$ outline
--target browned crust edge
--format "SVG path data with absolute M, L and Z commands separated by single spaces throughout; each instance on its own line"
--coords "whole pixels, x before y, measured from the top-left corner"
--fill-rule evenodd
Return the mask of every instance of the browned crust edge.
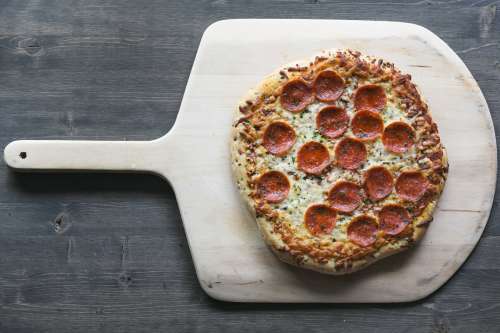
M 295 73 L 300 73 L 305 71 L 319 60 L 326 61 L 336 57 L 340 52 L 347 61 L 352 60 L 380 64 L 384 62 L 371 57 L 362 56 L 356 51 L 338 51 L 334 50 L 321 52 L 309 61 L 300 61 L 289 64 L 280 68 L 265 78 L 256 88 L 251 90 L 242 98 L 235 111 L 235 121 L 231 136 L 231 157 L 233 174 L 241 194 L 248 208 L 254 217 L 265 242 L 273 251 L 279 259 L 292 265 L 309 269 L 323 273 L 337 275 L 352 273 L 361 269 L 383 258 L 405 250 L 421 239 L 430 223 L 440 195 L 443 191 L 448 170 L 448 161 L 446 151 L 439 141 L 436 147 L 442 151 L 441 159 L 433 162 L 441 165 L 441 171 L 442 180 L 435 185 L 435 193 L 432 199 L 428 201 L 420 214 L 413 220 L 412 227 L 413 232 L 407 245 L 397 248 L 390 247 L 386 245 L 381 247 L 376 251 L 345 262 L 340 266 L 332 260 L 320 262 L 307 255 L 291 250 L 283 240 L 277 235 L 272 221 L 256 212 L 256 201 L 250 196 L 251 190 L 247 184 L 240 184 L 239 179 L 248 181 L 246 164 L 238 166 L 234 159 L 239 155 L 237 143 L 240 139 L 241 131 L 237 125 L 251 113 L 253 108 L 262 103 L 263 96 L 269 96 L 284 83 L 283 76 L 293 78 Z M 410 106 L 409 111 L 421 113 L 428 126 L 433 127 L 437 135 L 437 128 L 431 117 L 426 104 L 422 99 L 417 87 L 411 81 L 409 75 L 404 75 L 391 64 L 386 69 L 390 71 L 391 79 L 399 79 L 409 97 L 418 100 L 416 108 L 424 109 L 415 111 Z M 245 112 L 245 108 L 250 111 Z

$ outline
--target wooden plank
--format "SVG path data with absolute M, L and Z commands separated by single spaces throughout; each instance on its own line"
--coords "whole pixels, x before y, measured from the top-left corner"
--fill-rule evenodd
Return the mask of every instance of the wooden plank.
M 473 285 L 453 282 L 442 291 L 449 295 L 445 299 L 438 294 L 434 296 L 433 302 L 423 302 L 411 305 L 337 305 L 272 305 L 220 303 L 209 299 L 197 287 L 196 282 L 182 279 L 170 279 L 168 284 L 161 283 L 172 272 L 162 271 L 136 272 L 117 278 L 115 273 L 102 272 L 91 277 L 85 274 L 67 273 L 36 275 L 28 284 L 21 287 L 20 292 L 5 290 L 11 293 L 9 302 L 2 307 L 2 315 L 8 318 L 6 322 L 11 328 L 34 327 L 38 329 L 52 330 L 71 327 L 83 331 L 98 331 L 103 326 L 119 331 L 132 331 L 147 327 L 152 329 L 162 327 L 180 331 L 192 331 L 217 332 L 224 329 L 239 329 L 244 332 L 265 331 L 274 327 L 279 331 L 291 330 L 300 325 L 299 329 L 318 331 L 329 329 L 334 325 L 336 329 L 351 332 L 373 332 L 373 326 L 392 332 L 404 331 L 415 332 L 436 330 L 440 327 L 453 331 L 463 332 L 480 330 L 485 331 L 498 325 L 498 304 L 493 293 L 500 287 L 498 280 L 485 286 Z M 466 274 L 477 281 L 500 271 L 484 272 L 477 270 Z M 180 293 L 179 288 L 191 289 L 191 293 Z M 107 292 L 96 292 L 100 289 Z
M 433 30 L 457 51 L 474 75 L 487 99 L 495 124 L 498 125 L 500 111 L 498 48 L 500 33 L 498 19 L 481 21 L 493 1 L 436 1 L 366 0 L 361 4 L 338 1 L 159 1 L 140 2 L 94 1 L 80 3 L 61 1 L 20 1 L 1 2 L 0 21 L 0 110 L 3 117 L 0 126 L 0 142 L 3 146 L 13 139 L 29 137 L 50 138 L 150 139 L 160 135 L 173 124 L 201 34 L 209 24 L 219 19 L 242 17 L 281 17 L 397 20 L 421 24 Z M 200 289 L 195 279 L 187 248 L 180 248 L 171 260 L 192 268 L 175 276 L 177 291 L 154 306 L 122 304 L 130 291 L 118 289 L 113 297 L 98 299 L 94 306 L 83 307 L 75 297 L 73 305 L 44 303 L 42 296 L 38 305 L 27 303 L 14 307 L 11 302 L 17 291 L 2 283 L 7 279 L 11 284 L 16 273 L 15 258 L 25 258 L 25 264 L 35 266 L 45 248 L 65 252 L 66 238 L 58 245 L 49 241 L 29 244 L 24 255 L 14 244 L 25 233 L 30 237 L 51 235 L 50 221 L 72 204 L 81 203 L 118 202 L 116 207 L 93 205 L 79 213 L 84 217 L 78 223 L 85 226 L 88 238 L 109 237 L 119 244 L 122 236 L 155 234 L 179 243 L 186 242 L 182 233 L 171 234 L 170 225 L 178 225 L 179 217 L 173 193 L 158 180 L 128 175 L 24 175 L 15 177 L 0 164 L 0 219 L 3 239 L 10 238 L 14 245 L 1 248 L 0 264 L 6 262 L 0 273 L 0 331 L 33 332 L 111 332 L 198 331 L 209 332 L 236 331 L 249 332 L 274 330 L 291 332 L 308 330 L 314 332 L 335 330 L 347 332 L 495 332 L 499 326 L 500 288 L 495 270 L 481 271 L 489 266 L 497 267 L 498 248 L 495 236 L 500 236 L 500 224 L 496 223 L 498 199 L 495 200 L 490 222 L 478 247 L 464 267 L 445 287 L 421 302 L 402 305 L 293 305 L 226 304 L 210 300 Z M 52 51 L 34 56 L 24 54 L 22 46 L 14 56 L 2 42 L 18 36 L 34 37 L 43 43 L 53 37 Z M 38 90 L 43 83 L 43 75 L 36 79 L 38 65 L 51 72 L 61 71 L 59 75 L 51 74 L 50 81 L 58 88 L 63 81 L 79 88 L 79 81 L 87 82 L 80 91 L 57 98 L 58 89 Z M 91 256 L 96 244 L 84 243 L 78 264 L 80 269 L 108 264 L 114 269 L 115 249 L 97 260 Z M 126 69 L 141 78 L 121 89 L 118 72 Z M 64 272 L 68 265 L 62 258 L 52 266 L 39 265 L 45 273 Z M 157 280 L 168 283 L 174 279 L 170 274 L 173 266 L 163 265 L 158 259 L 155 270 L 167 272 Z M 99 87 L 90 95 L 91 79 L 108 72 L 108 83 L 96 82 Z M 147 80 L 150 76 L 165 77 L 175 73 L 168 89 L 164 89 L 165 81 Z M 133 45 L 120 38 L 120 33 L 130 40 L 145 32 L 146 39 Z M 103 284 L 92 287 L 96 294 L 106 295 L 112 287 Z M 70 136 L 70 127 L 62 119 L 73 110 L 74 134 Z M 153 231 L 143 231 L 144 225 L 136 222 L 143 219 L 155 226 Z M 68 278 L 75 290 L 88 283 Z M 149 251 L 164 249 L 162 243 L 152 242 Z M 146 121 L 137 121 L 136 108 L 141 107 L 141 115 Z M 71 227 L 62 237 L 82 229 Z M 75 38 L 76 42 L 64 44 L 64 38 Z M 116 43 L 105 43 L 104 37 L 112 37 Z M 29 296 L 37 290 L 28 288 L 23 291 Z M 79 295 L 69 287 L 65 295 Z M 145 213 L 144 205 L 150 205 L 151 214 Z M 103 229 L 103 221 L 112 225 Z M 133 97 L 122 92 L 133 91 Z M 6 70 L 18 75 L 6 75 Z M 156 102 L 155 95 L 164 100 Z

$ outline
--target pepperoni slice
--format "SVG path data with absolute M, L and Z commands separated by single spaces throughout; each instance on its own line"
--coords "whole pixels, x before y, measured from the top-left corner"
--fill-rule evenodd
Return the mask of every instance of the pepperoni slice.
M 257 193 L 259 197 L 265 200 L 270 203 L 278 203 L 284 200 L 288 195 L 290 188 L 290 184 L 286 175 L 281 172 L 277 171 L 269 171 L 260 176 L 257 182 Z
M 349 239 L 356 244 L 362 247 L 366 247 L 371 245 L 375 242 L 377 238 L 378 226 L 375 218 L 367 215 L 362 215 L 353 219 L 349 224 L 347 228 L 347 235 Z
M 404 122 L 400 121 L 396 121 L 388 125 L 385 129 L 382 138 L 383 143 L 386 149 L 391 152 L 396 153 L 403 153 L 410 149 L 414 145 L 415 134 L 413 130 L 409 125 Z
M 365 191 L 370 200 L 374 201 L 378 201 L 388 196 L 392 191 L 394 181 L 391 174 L 385 167 L 381 166 L 376 166 L 371 168 L 366 172 L 364 185 Z
M 353 134 L 358 138 L 362 140 L 372 140 L 376 138 L 382 134 L 384 125 L 382 117 L 377 113 L 372 111 L 364 110 L 356 113 L 353 118 L 351 123 Z
M 356 91 L 354 97 L 354 106 L 357 111 L 365 110 L 369 110 L 377 112 L 382 111 L 385 107 L 387 102 L 386 95 L 384 89 L 380 86 L 373 84 L 369 84 L 359 87 Z
M 335 152 L 337 164 L 341 167 L 345 169 L 352 170 L 356 169 L 360 166 L 366 161 L 367 157 L 367 151 L 365 145 L 360 140 L 352 138 L 345 138 L 338 142 L 335 148 Z
M 314 95 L 312 90 L 307 83 L 300 79 L 296 79 L 290 81 L 283 86 L 282 92 L 280 97 L 280 101 L 283 107 L 287 110 L 291 112 L 300 112 L 304 110 L 308 105 L 314 101 Z
M 336 211 L 332 208 L 326 205 L 322 204 L 317 204 L 309 207 L 306 211 L 304 218 L 306 226 L 310 233 L 316 236 L 323 234 L 327 234 L 331 233 L 335 226 L 336 222 Z
M 338 137 L 342 135 L 348 128 L 349 118 L 345 109 L 339 107 L 333 106 L 327 106 L 320 110 L 316 118 L 316 125 L 319 132 L 324 136 L 333 139 Z
M 360 205 L 362 200 L 361 189 L 359 186 L 354 183 L 347 181 L 339 181 L 331 189 L 328 194 L 328 200 L 332 208 L 344 213 L 349 213 L 355 210 Z
M 268 126 L 264 132 L 263 139 L 263 145 L 269 153 L 279 156 L 285 155 L 291 149 L 294 144 L 296 140 L 296 135 L 294 130 L 291 126 L 284 122 L 280 121 L 277 121 L 272 123 Z
M 396 192 L 402 199 L 410 201 L 415 202 L 422 198 L 429 186 L 429 182 L 425 176 L 420 172 L 418 171 L 402 172 L 396 181 Z
M 324 70 L 318 74 L 314 82 L 313 86 L 315 94 L 317 99 L 323 102 L 332 102 L 338 99 L 342 94 L 344 90 L 345 84 L 343 79 L 335 72 L 331 70 Z
M 387 235 L 396 235 L 402 232 L 411 221 L 411 217 L 406 209 L 399 205 L 391 204 L 383 207 L 379 213 L 379 217 L 380 229 L 384 231 Z
M 312 141 L 303 145 L 298 152 L 297 157 L 298 168 L 303 171 L 310 174 L 317 175 L 321 174 L 324 170 L 330 163 L 330 158 L 328 150 L 323 144 L 316 142 Z

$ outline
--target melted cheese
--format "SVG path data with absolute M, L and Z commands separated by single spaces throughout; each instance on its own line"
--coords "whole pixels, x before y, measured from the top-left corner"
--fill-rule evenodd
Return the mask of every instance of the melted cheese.
M 343 180 L 350 180 L 362 186 L 364 172 L 372 166 L 383 165 L 389 169 L 395 179 L 403 169 L 417 168 L 416 159 L 416 152 L 414 147 L 404 154 L 398 155 L 387 152 L 380 138 L 372 142 L 365 142 L 368 153 L 367 161 L 358 170 L 350 171 L 334 166 L 322 177 L 312 177 L 297 169 L 296 160 L 297 153 L 301 146 L 307 142 L 312 141 L 320 142 L 328 148 L 332 162 L 334 158 L 334 147 L 339 140 L 347 136 L 353 137 L 350 127 L 342 137 L 333 140 L 323 137 L 316 129 L 316 115 L 326 104 L 317 101 L 309 105 L 302 113 L 292 113 L 285 110 L 276 102 L 276 113 L 283 120 L 287 121 L 296 131 L 297 141 L 289 153 L 283 157 L 279 157 L 269 154 L 261 145 L 256 151 L 259 156 L 257 160 L 257 169 L 262 171 L 273 170 L 280 171 L 288 175 L 292 186 L 287 199 L 280 203 L 273 205 L 273 209 L 278 209 L 295 228 L 298 234 L 307 234 L 304 224 L 304 212 L 310 205 L 325 202 L 327 193 L 336 181 Z M 391 95 L 391 84 L 380 84 L 385 88 L 388 99 L 387 107 L 381 112 L 385 127 L 393 121 L 403 121 L 409 123 L 410 121 L 398 105 L 398 101 Z M 338 214 L 336 226 L 330 235 L 323 236 L 334 240 L 347 240 L 346 229 L 348 224 L 359 212 L 359 208 L 350 215 Z M 356 78 L 351 78 L 347 83 L 343 96 L 334 104 L 345 109 L 352 120 L 354 113 L 352 96 L 357 85 Z M 376 205 L 378 206 L 398 201 L 394 192 Z

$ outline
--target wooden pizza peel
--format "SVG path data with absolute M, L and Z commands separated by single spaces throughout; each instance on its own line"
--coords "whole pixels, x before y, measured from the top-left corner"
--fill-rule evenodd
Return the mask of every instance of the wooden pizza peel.
M 441 39 L 425 28 L 412 24 L 392 22 L 319 20 L 249 20 L 219 21 L 207 28 L 200 43 L 175 125 L 165 136 L 152 141 L 41 141 L 25 140 L 12 142 L 5 148 L 4 159 L 10 167 L 20 170 L 151 172 L 167 179 L 174 189 L 200 284 L 209 295 L 220 300 L 247 302 L 399 302 L 416 300 L 428 295 L 445 283 L 458 269 L 475 247 L 487 222 L 495 190 L 497 164 L 495 135 L 487 104 L 476 82 L 462 61 Z M 280 262 L 265 245 L 259 234 L 255 223 L 241 201 L 232 179 L 229 155 L 229 141 L 234 108 L 242 95 L 278 67 L 298 59 L 306 59 L 323 50 L 349 48 L 393 62 L 402 72 L 410 73 L 424 96 L 438 125 L 443 142 L 448 151 L 450 167 L 449 177 L 432 224 L 424 238 L 415 248 L 384 260 L 360 272 L 346 276 L 329 276 L 293 267 Z

